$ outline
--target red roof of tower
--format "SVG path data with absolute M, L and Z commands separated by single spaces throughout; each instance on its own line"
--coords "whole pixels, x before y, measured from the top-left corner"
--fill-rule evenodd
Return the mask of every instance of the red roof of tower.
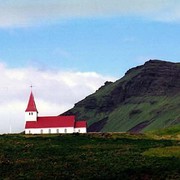
M 46 117 L 38 117 L 37 121 L 27 121 L 25 127 L 26 129 L 31 128 L 50 128 L 67 127 L 74 127 L 75 120 L 75 116 L 50 116 Z
M 25 112 L 30 111 L 34 111 L 38 112 L 36 106 L 34 99 L 33 93 L 31 92 L 29 99 L 29 101 Z

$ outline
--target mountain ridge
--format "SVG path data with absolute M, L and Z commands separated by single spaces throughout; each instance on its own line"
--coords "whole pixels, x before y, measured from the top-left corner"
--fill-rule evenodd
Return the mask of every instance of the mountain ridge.
M 75 104 L 74 108 L 62 114 L 67 115 L 75 114 L 79 119 L 87 119 L 89 131 L 106 132 L 110 131 L 117 132 L 121 131 L 123 132 L 127 131 L 132 132 L 140 132 L 168 126 L 180 123 L 180 119 L 178 106 L 180 101 L 180 63 L 175 63 L 159 60 L 149 60 L 143 65 L 132 68 L 126 72 L 124 77 L 114 82 L 107 82 L 94 93 L 79 102 Z M 164 117 L 163 113 L 167 115 Z

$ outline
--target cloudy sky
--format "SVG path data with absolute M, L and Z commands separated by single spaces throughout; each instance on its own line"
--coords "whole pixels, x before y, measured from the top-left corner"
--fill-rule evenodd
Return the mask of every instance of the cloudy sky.
M 109 80 L 113 81 L 121 77 L 130 68 L 141 64 L 150 59 L 159 59 L 168 60 L 174 62 L 179 62 L 180 52 L 180 0 L 38 0 L 34 1 L 24 0 L 0 0 L 0 103 L 0 133 L 16 132 L 22 131 L 24 127 L 24 111 L 26 107 L 29 96 L 31 83 L 34 87 L 33 90 L 40 115 L 54 115 L 59 114 L 69 109 L 77 102 L 93 92 L 102 85 L 105 81 Z

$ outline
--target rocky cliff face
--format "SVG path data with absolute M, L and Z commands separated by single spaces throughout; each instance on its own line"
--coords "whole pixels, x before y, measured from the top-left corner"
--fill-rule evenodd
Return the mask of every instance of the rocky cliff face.
M 150 60 L 143 65 L 133 68 L 128 71 L 123 78 L 113 83 L 111 82 L 106 82 L 105 85 L 100 88 L 93 94 L 87 97 L 83 100 L 75 104 L 74 108 L 64 113 L 65 115 L 72 114 L 76 114 L 79 118 L 88 119 L 89 129 L 91 131 L 101 131 L 106 124 L 109 120 L 109 118 L 113 111 L 124 104 L 131 103 L 134 101 L 133 98 L 137 97 L 141 98 L 141 101 L 144 102 L 144 99 L 142 97 L 170 97 L 175 95 L 180 92 L 180 63 L 173 63 L 164 61 L 156 60 Z M 157 101 L 152 98 L 147 101 L 152 104 Z M 149 125 L 149 120 L 147 124 Z M 98 126 L 100 127 L 98 130 Z
M 179 91 L 180 87 L 180 69 L 179 64 L 156 60 L 150 60 L 143 65 L 132 69 L 127 72 L 126 75 L 133 72 L 134 71 L 140 70 L 140 73 L 139 73 L 129 81 L 126 85 L 126 92 L 128 96 L 137 95 L 152 94 L 150 95 L 165 95 L 169 94 L 176 93 Z

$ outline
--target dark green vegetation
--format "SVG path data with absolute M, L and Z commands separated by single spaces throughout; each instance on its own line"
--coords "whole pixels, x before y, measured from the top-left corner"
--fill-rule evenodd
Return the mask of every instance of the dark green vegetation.
M 105 85 L 98 90 L 93 94 L 87 97 L 83 100 L 77 103 L 74 108 L 64 113 L 68 115 L 75 114 L 80 119 L 87 119 L 89 132 L 137 132 L 145 132 L 170 126 L 180 124 L 180 63 L 174 63 L 156 60 L 150 60 L 143 65 L 129 70 L 124 77 L 114 83 L 110 82 L 106 82 Z
M 150 135 L 137 134 L 103 133 L 101 134 L 88 134 L 54 135 L 33 136 L 21 135 L 0 135 L 0 179 L 124 179 L 147 179 L 180 179 L 180 141 L 176 140 L 160 140 L 161 137 L 156 135 L 156 139 L 148 136 Z

